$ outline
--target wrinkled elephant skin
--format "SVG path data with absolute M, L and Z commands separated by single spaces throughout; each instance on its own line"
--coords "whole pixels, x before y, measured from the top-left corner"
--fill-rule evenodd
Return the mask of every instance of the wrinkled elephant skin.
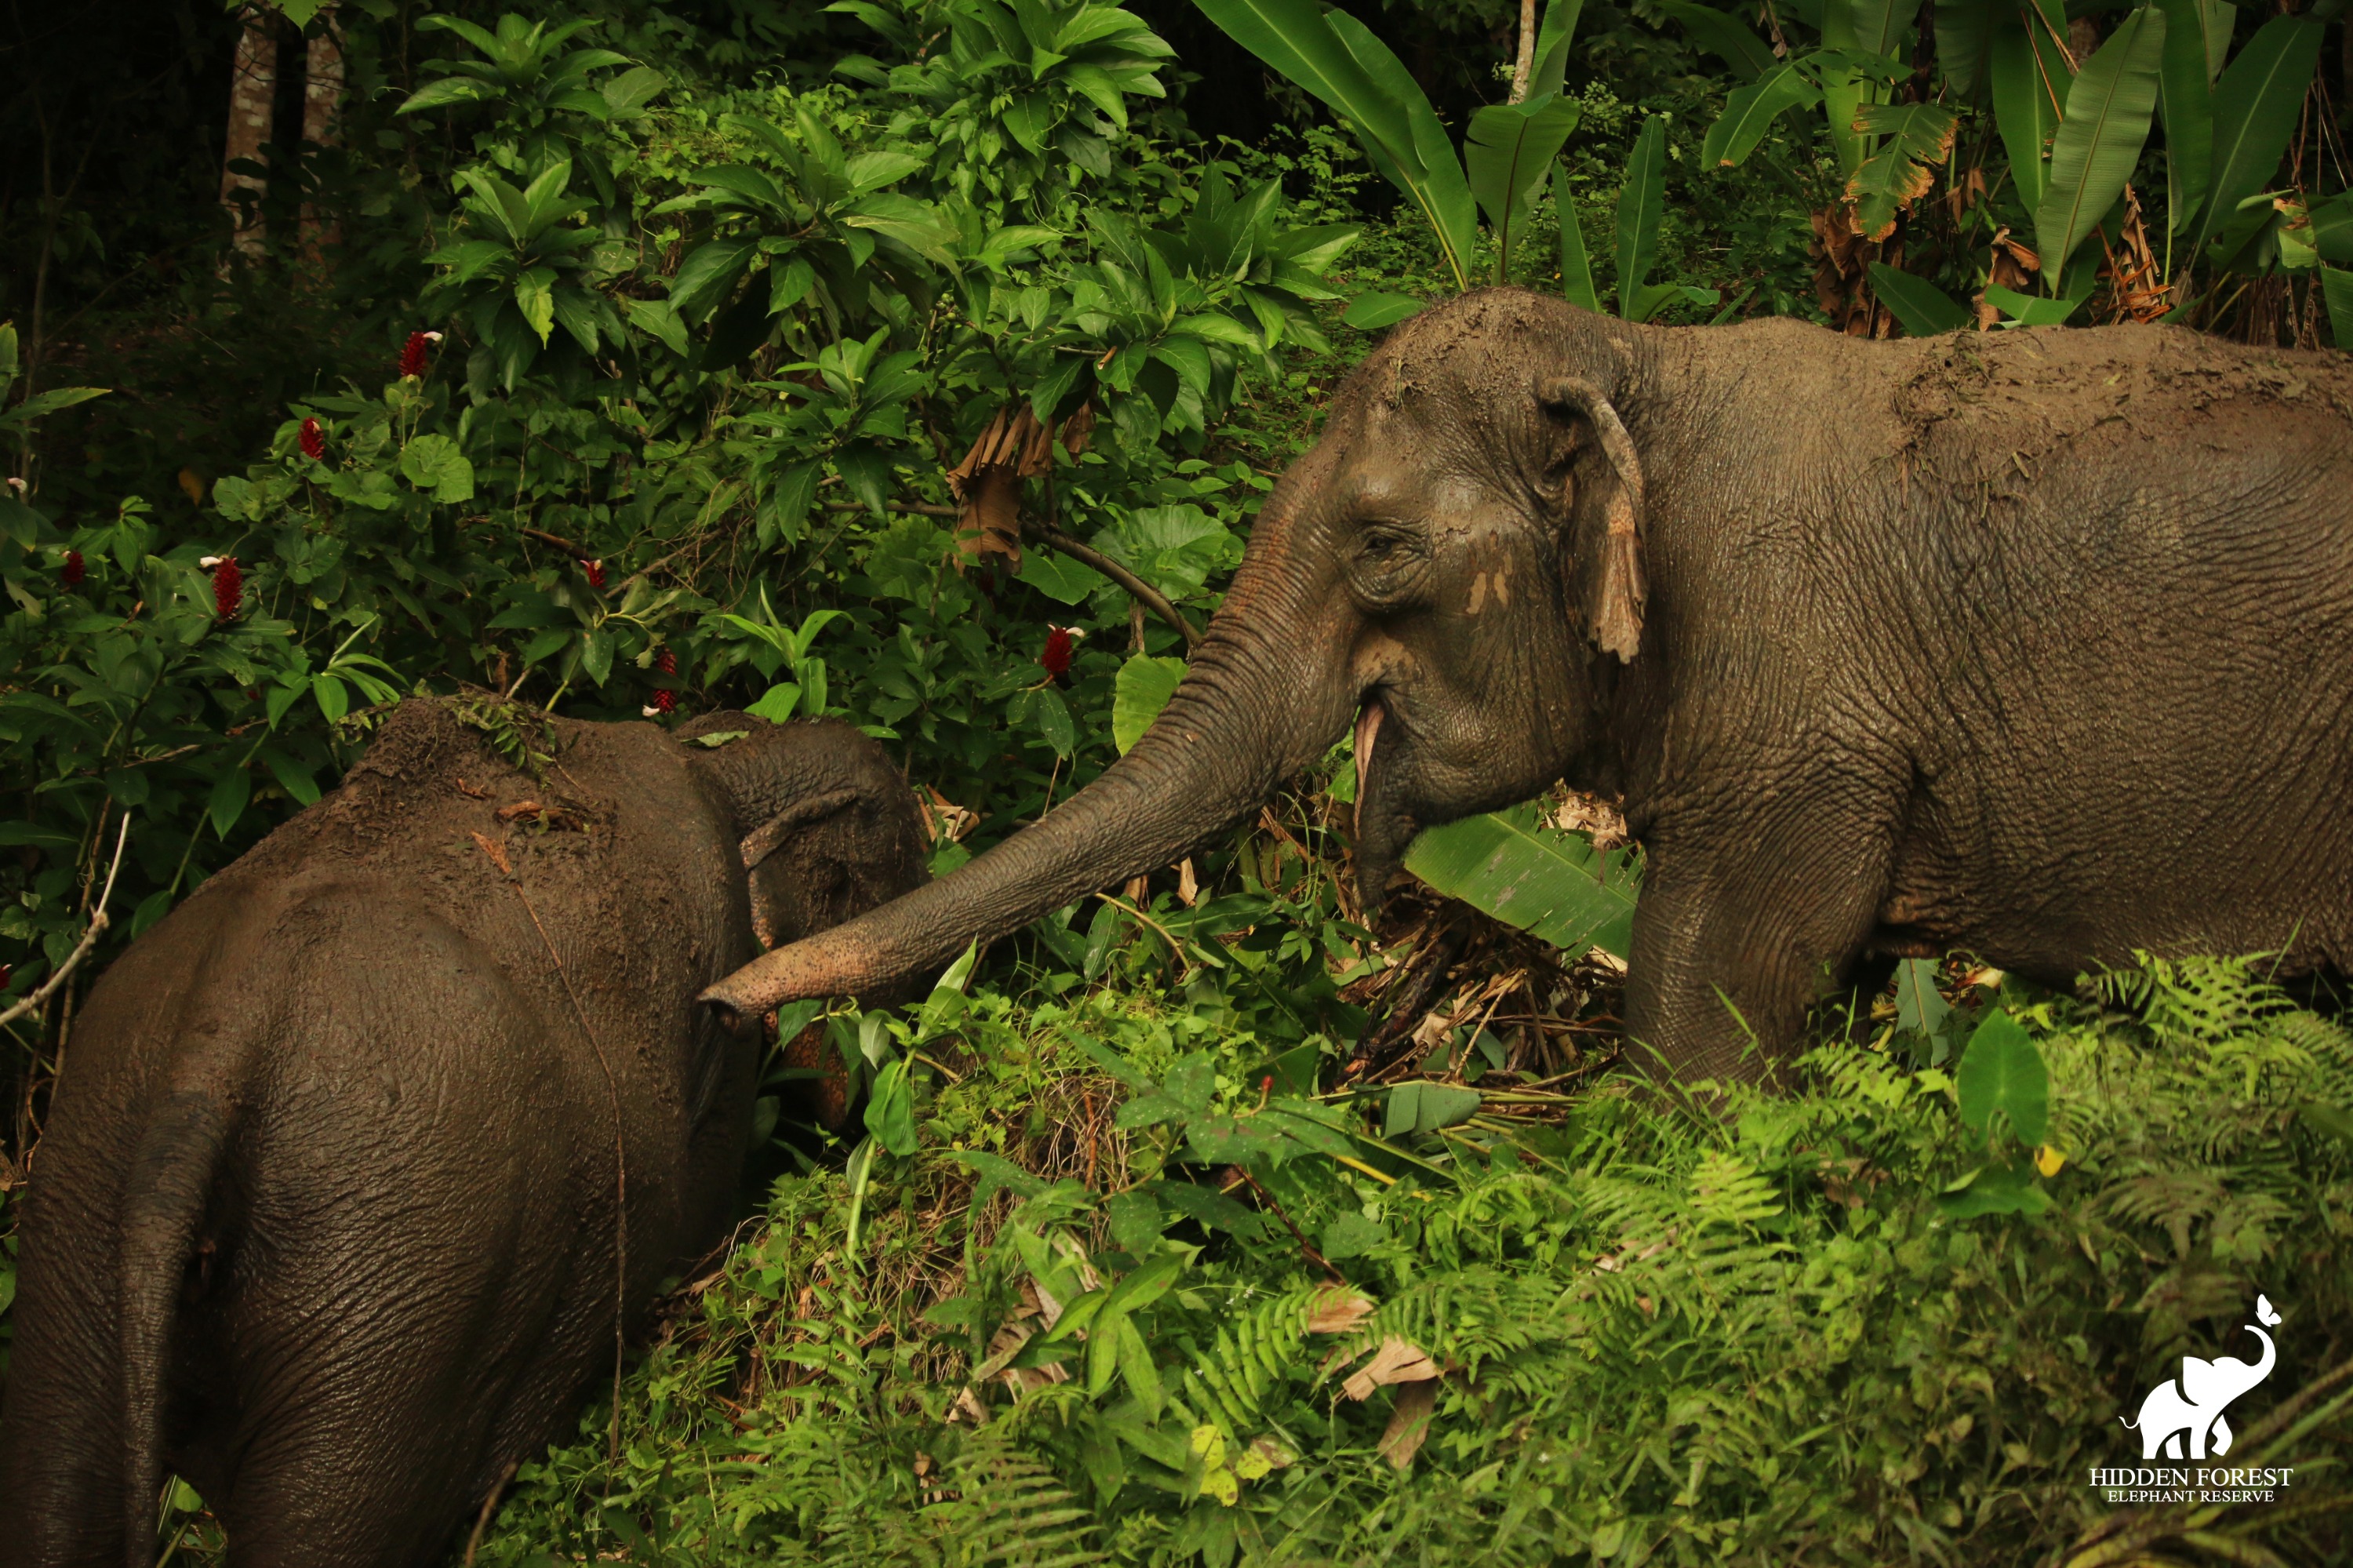
M 586 1390 L 613 1373 L 617 1318 L 641 1316 L 659 1281 L 716 1242 L 728 1218 L 749 1129 L 755 1050 L 699 1019 L 694 992 L 756 952 L 755 925 L 790 940 L 907 890 L 924 877 L 917 809 L 875 745 L 839 724 L 771 726 L 738 714 L 705 716 L 689 730 L 742 735 L 710 750 L 646 725 L 557 724 L 557 756 L 534 784 L 438 702 L 403 704 L 339 791 L 289 821 L 134 943 L 93 988 L 73 1030 L 24 1214 L 16 1335 L 0 1426 L 0 1559 L 34 1568 L 152 1563 L 161 1478 L 183 1475 L 222 1519 L 237 1568 L 438 1563 L 510 1467 L 566 1427 Z M 746 839 L 776 851 L 747 874 Z
M 1624 1012 L 1637 1058 L 1682 1078 L 1771 1077 L 1802 1035 L 1807 1009 L 1872 959 L 1966 950 L 2052 983 L 2145 951 L 2278 953 L 2283 972 L 2346 966 L 2353 942 L 2353 361 L 2232 344 L 2168 326 L 2025 330 L 1873 344 L 1783 319 L 1685 330 L 1630 325 L 1524 292 L 1494 290 L 1431 310 L 1395 331 L 1335 394 L 1322 438 L 1271 493 L 1222 608 L 1161 718 L 1123 759 L 1044 819 L 931 887 L 810 941 L 776 950 L 705 994 L 723 1019 L 922 969 L 1122 878 L 1163 867 L 1237 821 L 1356 726 L 1360 874 L 1374 903 L 1417 830 L 1535 795 L 1557 779 L 1621 798 L 1646 855 Z

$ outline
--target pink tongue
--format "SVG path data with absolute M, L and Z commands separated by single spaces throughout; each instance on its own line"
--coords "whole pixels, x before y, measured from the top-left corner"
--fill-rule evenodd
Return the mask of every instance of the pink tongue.
M 1385 715 L 1383 705 L 1376 699 L 1366 704 L 1360 711 L 1354 731 L 1354 755 L 1357 789 L 1360 800 L 1367 779 L 1377 736 Z

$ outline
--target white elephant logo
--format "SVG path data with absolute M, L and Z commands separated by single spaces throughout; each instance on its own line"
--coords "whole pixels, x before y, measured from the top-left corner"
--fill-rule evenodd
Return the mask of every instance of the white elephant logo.
M 2224 1407 L 2268 1377 L 2275 1363 L 2275 1346 L 2266 1329 L 2278 1326 L 2282 1318 L 2261 1294 L 2256 1306 L 2257 1323 L 2244 1326 L 2263 1342 L 2262 1359 L 2253 1363 L 2232 1357 L 2210 1361 L 2185 1356 L 2178 1379 L 2168 1380 L 2149 1391 L 2140 1405 L 2137 1421 L 2123 1420 L 2123 1425 L 2140 1433 L 2144 1458 L 2200 1459 L 2226 1455 L 2233 1436 L 2223 1414 Z

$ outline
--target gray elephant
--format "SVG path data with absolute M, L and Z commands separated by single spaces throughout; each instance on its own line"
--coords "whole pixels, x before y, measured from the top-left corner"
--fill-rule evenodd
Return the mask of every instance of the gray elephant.
M 1691 330 L 1630 325 L 1523 291 L 1493 291 L 1424 313 L 1385 341 L 1335 394 L 1322 439 L 1277 485 L 1187 676 L 1145 738 L 1086 789 L 945 880 L 855 922 L 769 954 L 705 994 L 723 1017 L 755 1017 L 785 999 L 858 991 L 1177 857 L 1244 816 L 1353 726 L 1359 780 L 1357 869 L 1372 906 L 1418 829 L 1533 796 L 1557 779 L 1616 795 L 1646 854 L 1624 1013 L 1640 1058 L 1685 1077 L 1768 1077 L 1801 1038 L 1808 1007 L 1871 963 L 1965 947 L 2001 968 L 2055 983 L 2134 952 L 2276 952 L 2284 973 L 2345 966 L 2353 936 L 2353 361 L 2231 344 L 2166 326 L 2030 330 L 1872 344 L 1784 319 Z
M 748 1137 L 755 1053 L 699 1018 L 694 992 L 756 952 L 755 930 L 789 941 L 909 889 L 927 875 L 913 798 L 880 747 L 848 726 L 708 715 L 675 737 L 652 726 L 554 723 L 543 779 L 533 780 L 442 703 L 400 706 L 342 787 L 211 880 L 116 961 L 90 992 L 73 1035 L 24 1213 L 16 1340 L 0 1425 L 0 1554 L 29 1568 L 150 1563 L 164 1472 L 185 1476 L 217 1511 L 239 1568 L 437 1563 L 504 1475 L 565 1426 L 663 1279 L 723 1234 Z M 540 744 L 530 715 L 475 704 L 508 756 Z
M 2276 1361 L 2275 1345 L 2263 1325 L 2244 1325 L 2262 1342 L 2263 1353 L 2255 1363 L 2234 1358 L 2202 1359 L 2184 1356 L 2179 1377 L 2158 1384 L 2145 1397 L 2135 1419 L 2121 1422 L 2141 1436 L 2144 1461 L 2163 1457 L 2195 1460 L 2227 1455 L 2233 1436 L 2223 1413 L 2228 1405 L 2268 1377 Z M 2263 1324 L 2276 1325 L 2279 1319 L 2265 1298 L 2258 1298 L 2258 1316 Z

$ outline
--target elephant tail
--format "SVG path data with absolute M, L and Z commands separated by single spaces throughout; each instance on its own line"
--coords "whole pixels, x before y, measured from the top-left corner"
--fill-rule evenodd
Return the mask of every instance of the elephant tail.
M 229 1118 L 221 1097 L 200 1090 L 168 1090 L 161 1108 L 142 1137 L 124 1181 L 119 1284 L 119 1361 L 121 1372 L 124 1537 L 129 1568 L 152 1568 L 163 1477 L 163 1417 L 178 1306 L 190 1288 L 201 1288 L 207 1274 L 198 1237 L 228 1143 Z

